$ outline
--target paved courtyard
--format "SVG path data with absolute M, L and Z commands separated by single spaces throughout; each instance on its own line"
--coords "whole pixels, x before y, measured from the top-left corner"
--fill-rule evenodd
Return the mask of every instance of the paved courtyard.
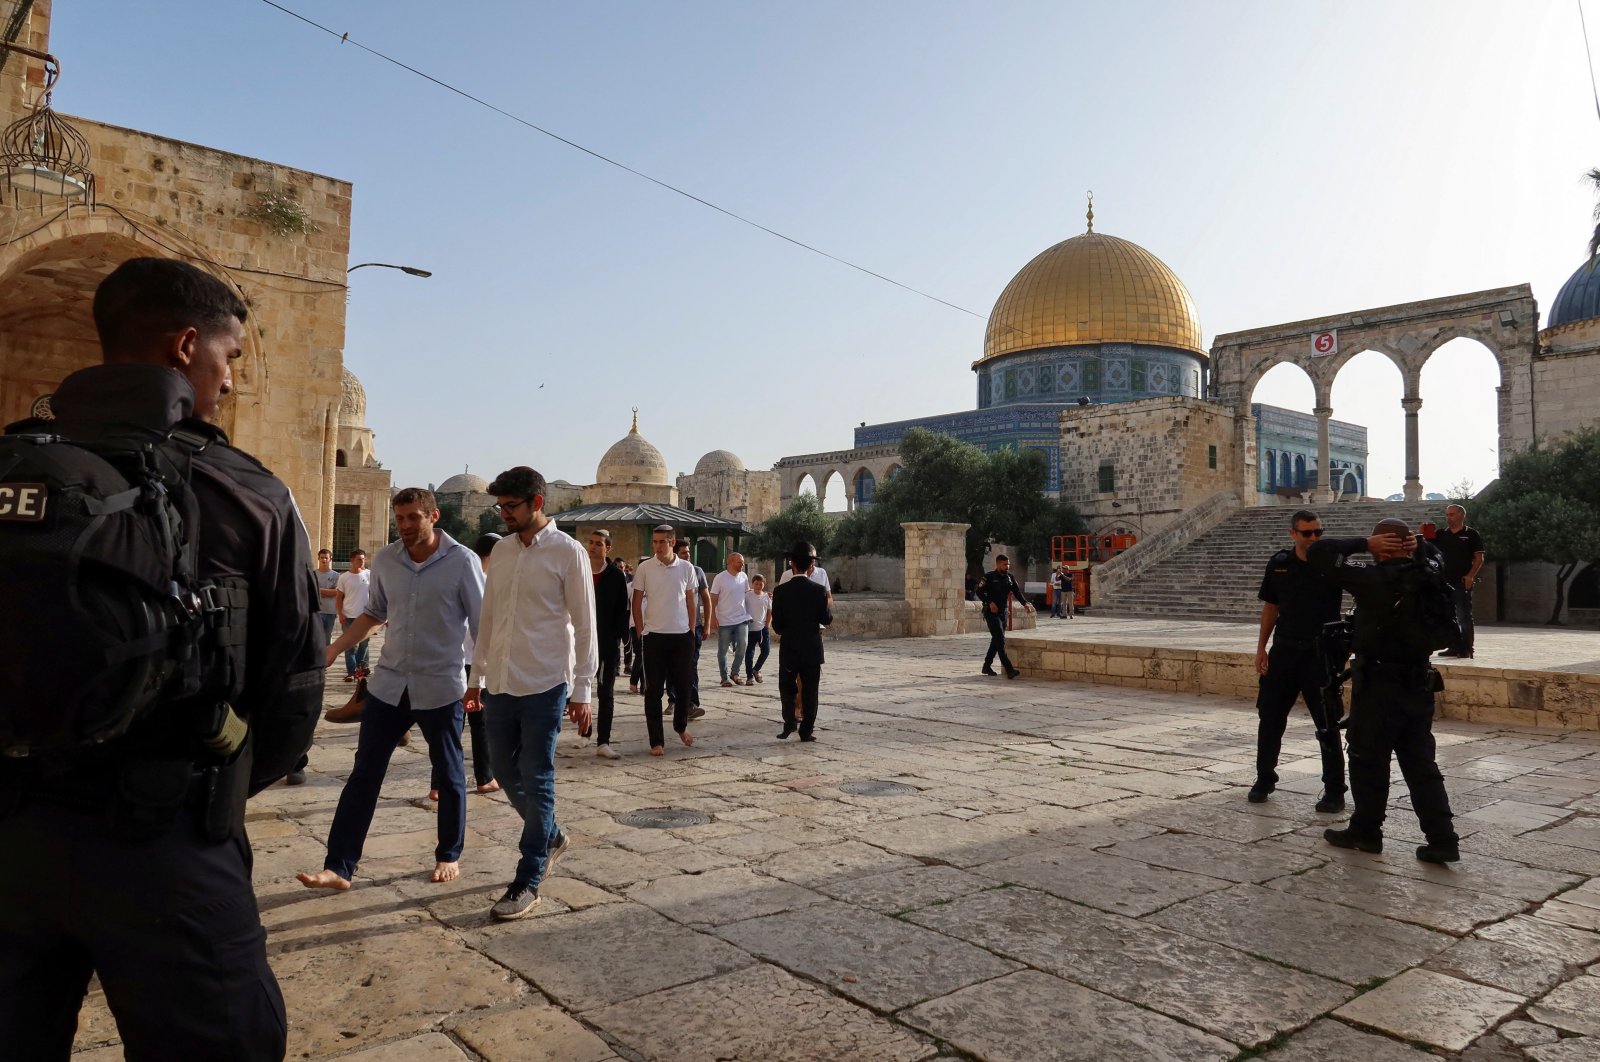
M 1255 712 L 1242 700 L 979 676 L 983 638 L 977 636 L 830 645 L 817 743 L 777 743 L 776 660 L 761 687 L 707 690 L 697 746 L 646 756 L 640 697 L 619 696 L 618 762 L 601 761 L 566 732 L 558 765 L 558 812 L 575 845 L 545 885 L 538 914 L 518 923 L 492 924 L 486 912 L 509 880 L 520 823 L 501 795 L 470 797 L 462 879 L 430 885 L 434 824 L 420 739 L 397 753 L 353 891 L 308 893 L 293 873 L 318 868 L 339 788 L 352 760 L 356 728 L 322 724 L 305 787 L 274 787 L 252 802 L 250 824 L 267 945 L 290 1011 L 290 1057 L 422 1062 L 605 1062 L 617 1059 L 829 1062 L 940 1059 L 1394 1061 L 1442 1056 L 1479 1062 L 1600 1060 L 1600 951 L 1600 734 L 1442 723 L 1436 727 L 1465 857 L 1449 869 L 1415 861 L 1416 827 L 1399 789 L 1381 856 L 1329 849 L 1319 834 L 1341 816 L 1316 816 L 1315 744 L 1303 709 L 1291 720 L 1283 785 L 1267 804 L 1249 805 Z M 96 992 L 80 1025 L 81 1060 L 119 1059 L 114 1025 Z M 672 829 L 630 828 L 618 817 L 657 807 L 702 813 L 709 822 Z M 334 681 L 330 704 L 351 688 Z

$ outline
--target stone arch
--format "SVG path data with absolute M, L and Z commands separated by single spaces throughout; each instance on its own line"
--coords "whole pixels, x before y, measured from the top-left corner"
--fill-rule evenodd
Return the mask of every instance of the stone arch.
M 14 420 L 26 415 L 33 400 L 52 389 L 65 375 L 99 361 L 100 351 L 90 312 L 94 289 L 119 263 L 133 257 L 167 257 L 190 261 L 216 275 L 248 304 L 248 295 L 227 272 L 205 265 L 210 257 L 175 233 L 162 233 L 170 248 L 153 244 L 126 218 L 108 213 L 70 213 L 0 248 L 0 414 Z M 221 427 L 235 435 L 242 405 L 258 405 L 264 385 L 265 365 L 258 332 L 246 324 L 243 341 L 244 354 L 234 365 L 234 393 L 225 399 L 217 417 Z
M 1410 397 L 1415 395 L 1415 378 L 1407 375 L 1404 359 L 1396 356 L 1392 350 L 1372 350 L 1349 351 L 1347 356 L 1339 359 L 1338 374 L 1328 403 L 1335 412 L 1348 408 L 1354 397 L 1359 395 L 1365 400 L 1376 399 L 1382 403 L 1379 415 L 1362 418 L 1367 435 L 1367 463 L 1377 465 L 1380 493 L 1388 495 L 1395 487 L 1382 484 L 1404 483 L 1408 476 L 1405 464 L 1407 450 L 1405 433 L 1407 429 L 1405 411 Z M 1337 486 L 1330 477 L 1329 487 Z
M 802 470 L 794 485 L 792 496 L 796 497 L 802 494 L 809 494 L 820 497 L 816 478 L 812 473 Z
M 1480 440 L 1469 445 L 1454 430 L 1460 423 L 1478 423 L 1485 419 L 1499 420 L 1504 374 L 1502 359 L 1486 344 L 1463 328 L 1459 334 L 1444 336 L 1417 354 L 1417 395 L 1423 399 L 1417 416 L 1419 473 L 1433 489 L 1449 493 L 1448 488 L 1467 480 L 1480 488 L 1496 478 L 1499 457 L 1497 446 L 1483 446 Z
M 849 487 L 851 502 L 851 508 L 860 508 L 870 506 L 876 489 L 877 478 L 869 468 L 864 465 L 857 469 L 851 480 Z
M 841 469 L 837 466 L 833 466 L 824 474 L 819 486 L 819 503 L 825 512 L 847 512 L 852 508 L 848 484 Z M 834 508 L 829 507 L 830 498 L 836 503 Z

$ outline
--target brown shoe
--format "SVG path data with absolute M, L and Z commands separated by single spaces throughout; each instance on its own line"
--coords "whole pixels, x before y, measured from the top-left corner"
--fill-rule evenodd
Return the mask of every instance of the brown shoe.
M 323 717 L 325 721 L 333 723 L 351 723 L 358 722 L 361 716 L 364 700 L 361 694 L 353 695 L 343 706 L 327 710 Z

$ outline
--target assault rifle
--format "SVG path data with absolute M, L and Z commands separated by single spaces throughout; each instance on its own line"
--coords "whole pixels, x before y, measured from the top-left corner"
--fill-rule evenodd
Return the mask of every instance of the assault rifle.
M 1350 664 L 1353 648 L 1353 624 L 1351 616 L 1345 615 L 1341 619 L 1323 624 L 1317 638 L 1317 649 L 1323 668 L 1323 681 L 1321 689 L 1322 720 L 1317 720 L 1319 730 L 1327 729 L 1336 732 L 1347 725 L 1341 685 L 1353 674 Z

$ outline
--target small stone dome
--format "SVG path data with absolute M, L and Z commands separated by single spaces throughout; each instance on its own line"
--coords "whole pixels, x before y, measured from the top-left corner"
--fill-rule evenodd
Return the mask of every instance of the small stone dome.
M 364 389 L 356 376 L 346 368 L 342 370 L 342 396 L 339 413 L 340 422 L 346 426 L 363 426 L 367 403 Z
M 448 478 L 436 488 L 436 495 L 451 495 L 477 493 L 487 493 L 489 484 L 483 479 L 464 470 L 464 472 Z
M 1600 263 L 1584 262 L 1571 276 L 1561 288 L 1551 306 L 1546 327 L 1553 328 L 1593 318 L 1600 317 Z
M 698 476 L 733 471 L 744 471 L 745 467 L 739 457 L 730 451 L 719 449 L 707 453 L 700 459 L 695 468 L 694 474 Z
M 661 452 L 639 434 L 635 409 L 633 425 L 628 434 L 608 449 L 597 467 L 596 483 L 616 485 L 639 484 L 669 485 L 668 466 Z

